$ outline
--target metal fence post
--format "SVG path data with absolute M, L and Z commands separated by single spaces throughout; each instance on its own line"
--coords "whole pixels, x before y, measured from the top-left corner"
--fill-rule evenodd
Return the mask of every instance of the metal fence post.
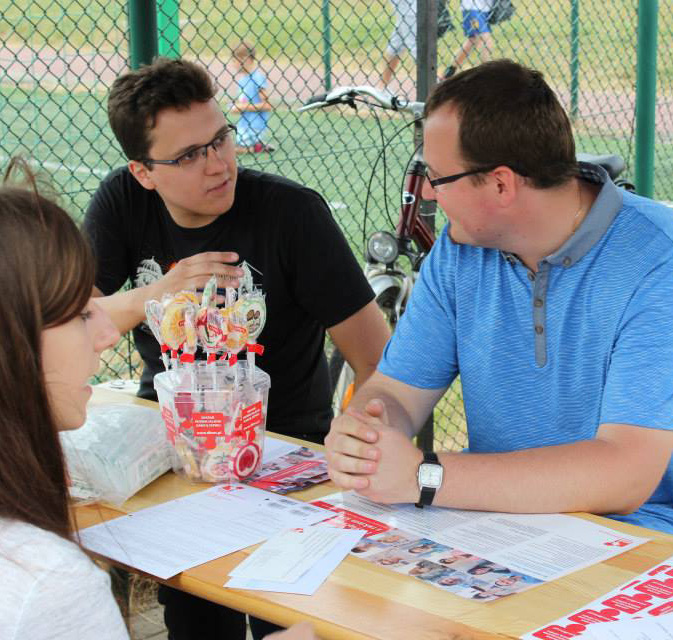
M 158 49 L 159 55 L 174 58 L 180 57 L 180 43 L 179 0 L 157 0 Z
M 579 27 L 580 23 L 579 4 L 579 0 L 571 0 L 571 38 L 570 42 L 571 50 L 570 64 L 571 72 L 570 103 L 570 116 L 572 121 L 577 119 L 579 111 L 578 105 L 579 87 Z
M 157 38 L 157 21 L 155 0 L 128 0 L 127 8 L 128 12 L 129 34 L 130 65 L 132 69 L 138 69 L 141 65 L 150 63 L 157 54 L 158 45 Z
M 417 0 L 417 28 L 416 32 L 417 48 L 417 101 L 425 101 L 435 85 L 437 80 L 437 28 L 438 6 L 437 0 Z M 432 451 L 434 447 L 434 419 L 432 411 L 416 439 L 417 447 L 425 451 Z M 421 214 L 433 230 L 435 225 L 434 216 L 437 204 L 433 201 L 422 201 L 421 206 Z M 422 126 L 419 122 L 415 127 L 414 140 L 416 145 L 422 144 Z
M 331 70 L 331 31 L 330 8 L 330 0 L 323 0 L 322 6 L 323 24 L 323 53 L 324 75 L 324 86 L 326 91 L 330 91 L 332 87 Z
M 638 45 L 636 91 L 635 174 L 635 183 L 637 194 L 652 198 L 654 190 L 655 115 L 656 99 L 657 32 L 658 10 L 658 0 L 640 0 L 638 10 Z

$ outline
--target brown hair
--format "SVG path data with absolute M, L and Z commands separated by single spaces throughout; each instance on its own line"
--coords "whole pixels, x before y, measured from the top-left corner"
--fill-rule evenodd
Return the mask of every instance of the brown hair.
M 171 59 L 159 57 L 151 64 L 119 76 L 113 83 L 108 100 L 108 117 L 112 130 L 128 159 L 143 162 L 148 159 L 151 142 L 151 131 L 155 126 L 158 113 L 165 109 L 187 110 L 194 102 L 205 103 L 215 97 L 215 87 L 208 73 L 200 65 L 181 59 Z
M 0 516 L 19 520 L 70 538 L 71 528 L 68 513 L 65 467 L 53 411 L 49 404 L 42 368 L 42 331 L 69 321 L 83 310 L 93 290 L 94 264 L 89 246 L 68 214 L 56 204 L 38 193 L 36 182 L 25 162 L 13 159 L 0 189 L 0 288 L 3 292 L 3 303 L 0 307 L 0 471 Z M 20 172 L 24 174 L 24 184 L 10 184 L 10 179 Z
M 469 169 L 491 166 L 506 165 L 528 179 L 536 188 L 547 188 L 561 185 L 577 174 L 574 139 L 569 119 L 554 93 L 544 80 L 542 73 L 525 67 L 510 60 L 503 59 L 487 62 L 448 78 L 437 85 L 426 103 L 425 111 L 426 117 L 445 105 L 456 108 L 460 123 L 460 149 Z M 484 179 L 478 174 L 472 177 L 478 182 Z
M 255 59 L 255 49 L 253 45 L 245 41 L 241 41 L 233 50 L 233 55 L 240 63 L 248 58 Z

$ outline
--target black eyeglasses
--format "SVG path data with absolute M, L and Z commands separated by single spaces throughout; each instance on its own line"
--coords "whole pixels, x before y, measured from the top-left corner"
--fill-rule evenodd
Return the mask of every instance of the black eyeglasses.
M 425 174 L 432 188 L 436 190 L 439 186 L 451 183 L 468 176 L 491 171 L 501 165 L 491 165 L 493 166 L 484 167 L 460 173 L 435 179 L 431 178 L 426 167 Z
M 193 147 L 176 158 L 171 160 L 159 160 L 150 158 L 146 158 L 143 162 L 151 169 L 152 164 L 175 166 L 182 168 L 195 167 L 203 164 L 207 157 L 209 147 L 219 156 L 229 142 L 233 141 L 237 129 L 234 125 L 228 124 L 209 142 L 203 145 Z

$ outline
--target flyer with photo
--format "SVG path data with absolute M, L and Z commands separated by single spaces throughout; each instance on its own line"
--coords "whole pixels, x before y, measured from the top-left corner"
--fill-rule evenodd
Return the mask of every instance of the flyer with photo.
M 334 511 L 335 515 L 328 523 L 341 528 L 355 528 L 367 531 L 367 535 L 351 550 L 351 554 L 372 563 L 415 578 L 462 597 L 480 601 L 490 601 L 514 594 L 632 549 L 646 541 L 576 517 L 554 514 L 511 514 L 457 510 L 432 507 L 419 509 L 412 505 L 386 505 L 375 503 L 352 492 L 330 495 L 311 504 Z
M 295 447 L 290 451 L 263 463 L 259 470 L 247 483 L 251 486 L 273 492 L 278 494 L 282 494 L 305 489 L 328 480 L 327 464 L 323 453 L 304 447 Z

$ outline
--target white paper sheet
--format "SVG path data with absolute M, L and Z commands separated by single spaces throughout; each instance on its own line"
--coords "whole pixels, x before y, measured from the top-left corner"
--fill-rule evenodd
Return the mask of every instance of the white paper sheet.
M 587 640 L 673 640 L 673 616 L 668 615 L 658 620 L 642 619 L 619 622 L 605 623 L 590 628 L 583 636 Z
M 287 555 L 284 547 L 282 553 L 285 557 L 280 564 L 287 566 L 297 557 L 297 553 L 302 551 L 301 547 L 308 541 L 313 550 L 311 553 L 313 560 L 309 565 L 293 582 L 269 580 L 265 574 L 264 565 L 255 561 L 249 566 L 256 566 L 260 573 L 258 578 L 247 578 L 239 575 L 242 564 L 232 571 L 232 576 L 224 587 L 309 595 L 313 594 L 320 586 L 331 572 L 336 568 L 366 532 L 361 530 L 340 530 L 319 525 L 304 530 L 307 534 L 302 542 L 296 541 Z M 319 540 L 323 550 L 329 549 L 325 554 L 316 553 Z M 337 537 L 328 531 L 338 531 Z M 246 562 L 261 550 L 258 550 L 245 561 Z M 301 563 L 303 568 L 308 563 Z M 243 574 L 247 573 L 244 567 Z M 334 544 L 329 544 L 330 539 Z
M 588 638 L 630 639 L 673 638 L 673 561 L 672 556 L 625 583 L 575 611 L 540 628 L 522 636 L 522 640 L 557 640 L 570 637 L 584 640 Z M 627 624 L 636 620 L 650 621 L 659 624 L 659 629 L 654 626 L 646 626 L 630 635 L 632 628 Z M 661 635 L 665 631 L 670 635 Z
M 80 535 L 83 546 L 92 551 L 163 579 L 168 578 L 184 570 L 260 542 L 287 528 L 305 527 L 325 519 L 325 511 L 296 500 L 239 484 L 218 486 L 110 521 L 81 530 Z

